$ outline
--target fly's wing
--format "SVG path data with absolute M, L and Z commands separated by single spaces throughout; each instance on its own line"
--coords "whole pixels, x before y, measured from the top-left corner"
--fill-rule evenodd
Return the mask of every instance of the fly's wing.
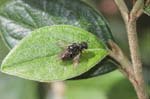
M 69 46 L 65 41 L 59 40 L 55 43 L 59 46 L 61 47 L 59 48 L 65 49 L 63 50 L 67 49 L 68 45 Z
M 67 45 L 64 41 L 60 40 L 59 39 L 56 43 L 56 45 L 57 45 L 62 49 L 64 50 L 58 54 L 59 59 L 61 60 L 65 59 L 62 57 L 64 57 L 67 50 Z
M 66 60 L 71 59 L 70 54 L 66 48 L 61 54 L 60 52 L 60 56 L 61 60 Z

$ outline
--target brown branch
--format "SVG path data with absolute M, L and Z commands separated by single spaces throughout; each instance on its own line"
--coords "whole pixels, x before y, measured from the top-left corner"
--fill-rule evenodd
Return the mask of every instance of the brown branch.
M 150 4 L 150 0 L 146 0 L 145 6 L 148 6 Z
M 134 85 L 136 91 L 139 99 L 148 99 L 147 93 L 146 90 L 145 82 L 144 82 L 142 70 L 142 65 L 139 53 L 139 50 L 138 39 L 137 35 L 136 22 L 138 18 L 142 13 L 142 12 L 144 5 L 144 1 L 142 0 L 137 0 L 131 11 L 129 17 L 130 15 L 130 19 L 128 21 L 128 25 L 126 26 L 127 28 L 128 38 L 130 51 L 131 57 L 133 68 L 135 78 L 137 82 L 136 85 Z
M 109 56 L 116 60 L 119 64 L 120 62 L 120 66 L 118 66 L 119 71 L 123 73 L 129 80 L 133 85 L 136 91 L 139 90 L 138 86 L 138 82 L 135 77 L 134 74 L 131 62 L 130 62 L 126 56 L 124 55 L 122 51 L 117 44 L 112 41 L 109 41 L 108 44 L 111 49 L 110 51 L 109 49 Z M 143 99 L 145 98 L 141 98 L 139 99 Z
M 133 4 L 134 5 L 136 1 L 137 0 L 132 0 Z
M 141 91 L 144 86 L 142 87 L 140 86 L 139 88 L 139 81 L 140 80 L 136 79 L 132 66 L 133 67 L 132 63 L 128 60 L 128 58 L 124 55 L 122 51 L 117 44 L 110 40 L 109 42 L 108 40 L 108 44 L 111 49 L 110 51 L 109 49 L 109 56 L 116 60 L 119 64 L 120 62 L 120 66 L 118 66 L 119 71 L 123 73 L 129 80 L 133 85 L 138 95 L 139 98 L 140 99 L 149 99 L 147 98 L 148 97 L 144 98 L 143 95 L 144 91 L 142 93 Z M 140 96 L 141 96 L 143 97 L 139 97 Z
M 125 0 L 114 0 L 120 11 L 122 16 L 125 23 L 126 25 L 128 21 L 128 15 L 129 11 L 124 1 Z
M 129 78 L 130 81 L 134 80 L 134 77 L 132 65 L 130 61 L 128 59 L 124 54 L 117 44 L 111 40 L 110 41 L 109 39 L 108 44 L 111 50 L 109 50 L 109 56 L 116 60 L 120 65 L 119 67 L 118 65 L 118 69 L 128 78 Z
M 109 41 L 108 44 L 111 49 L 110 51 L 109 49 L 109 56 L 116 60 L 119 64 L 120 62 L 120 66 L 118 66 L 119 71 L 123 73 L 129 80 L 133 85 L 135 88 L 136 90 L 137 88 L 138 84 L 137 86 L 137 81 L 134 75 L 133 68 L 132 69 L 132 64 L 128 59 L 123 53 L 122 51 L 116 43 L 112 41 Z
M 139 17 L 143 12 L 144 4 L 144 0 L 137 0 L 132 9 L 130 13 L 130 18 L 131 20 L 135 18 L 135 19 L 139 18 Z
M 139 52 L 138 40 L 137 35 L 136 22 L 137 20 L 143 12 L 144 4 L 144 0 L 136 0 L 136 1 L 130 13 L 128 15 L 127 10 L 127 7 L 124 2 L 123 0 L 115 0 L 116 3 L 120 11 L 125 23 L 127 31 L 129 44 L 130 52 L 131 56 L 132 64 L 127 64 L 132 66 L 132 71 L 128 71 L 131 72 L 133 72 L 129 74 L 133 76 L 134 80 L 130 79 L 130 77 L 128 77 L 131 82 L 133 85 L 135 89 L 139 99 L 148 99 L 148 95 L 147 95 L 145 83 L 143 77 L 142 69 L 142 65 L 140 57 Z M 129 67 L 129 66 L 125 68 L 125 69 Z M 122 62 L 121 60 L 120 62 Z M 128 19 L 127 17 L 128 16 Z
M 146 93 L 145 83 L 144 82 L 142 70 L 142 65 L 139 53 L 138 38 L 137 39 L 136 25 L 136 21 L 129 21 L 129 23 L 127 27 L 128 37 L 129 42 L 129 46 L 130 50 L 132 63 L 133 65 L 133 69 L 134 75 L 138 83 L 136 87 L 139 87 L 137 88 L 136 89 L 139 99 L 148 99 Z

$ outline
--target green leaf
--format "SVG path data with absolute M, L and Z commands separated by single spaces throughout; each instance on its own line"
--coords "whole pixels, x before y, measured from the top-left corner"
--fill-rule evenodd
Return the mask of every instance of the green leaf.
M 97 36 L 102 43 L 107 47 L 106 43 L 109 39 L 113 40 L 113 38 L 111 34 L 111 32 L 103 15 L 91 7 L 80 0 L 7 0 L 3 0 L 2 7 L 0 4 L 0 31 L 2 34 L 3 38 L 8 46 L 10 47 L 8 48 L 12 48 L 21 41 L 20 40 L 26 36 L 32 32 L 30 31 L 32 31 L 41 27 L 55 25 L 65 24 L 66 25 L 72 25 L 81 28 L 90 32 Z M 111 71 L 115 69 L 116 69 L 115 62 L 113 61 L 109 58 L 107 58 L 88 71 L 84 74 L 79 76 L 78 78 L 87 78 L 103 74 Z
M 29 0 L 31 1 L 25 0 L 7 0 L 7 3 L 2 5 L 0 12 L 0 24 L 1 28 L 0 29 L 4 38 L 9 46 L 11 48 L 15 46 L 21 39 L 27 35 L 32 31 L 35 29 L 45 26 L 55 25 L 62 24 L 73 25 L 84 29 L 96 35 L 100 38 L 101 42 L 106 43 L 108 39 L 112 39 L 112 36 L 110 31 L 107 25 L 107 23 L 103 16 L 92 8 L 83 2 L 79 0 L 48 0 L 37 0 Z
M 39 86 L 37 82 L 30 81 L 14 77 L 7 75 L 4 74 L 0 72 L 0 99 L 39 99 L 39 95 L 38 90 Z M 0 64 L 1 66 L 2 59 L 6 56 L 8 52 L 8 48 L 3 44 L 1 37 L 0 38 Z
M 149 16 L 150 16 L 150 2 L 149 5 L 146 6 L 144 10 L 145 13 Z
M 28 79 L 44 82 L 46 82 L 58 80 L 63 80 L 74 77 L 83 73 L 87 71 L 94 66 L 105 57 L 108 53 L 104 46 L 95 36 L 88 32 L 79 28 L 78 28 L 71 26 L 63 25 L 59 25 L 61 26 L 53 26 L 49 27 L 49 26 L 41 28 L 32 32 L 29 36 L 25 37 L 17 46 L 15 46 L 4 60 L 2 64 L 1 70 L 6 73 Z M 81 54 L 80 62 L 76 68 L 74 66 L 72 60 L 67 61 L 63 61 L 60 59 L 60 55 L 63 51 L 64 49 L 60 46 L 59 42 L 63 42 L 67 45 L 77 42 L 81 42 L 83 41 L 87 41 L 89 46 L 88 50 L 87 50 Z
M 8 49 L 3 42 L 1 38 L 0 36 L 0 66 L 3 59 L 8 53 L 9 52 Z

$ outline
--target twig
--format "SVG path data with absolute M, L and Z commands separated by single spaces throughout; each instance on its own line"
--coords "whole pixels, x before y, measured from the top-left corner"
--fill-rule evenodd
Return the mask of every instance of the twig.
M 116 60 L 119 64 L 120 62 L 120 66 L 118 66 L 119 71 L 123 73 L 129 80 L 133 85 L 138 95 L 139 92 L 138 89 L 139 91 L 138 82 L 135 77 L 134 74 L 131 62 L 130 62 L 126 56 L 124 55 L 122 51 L 117 44 L 112 41 L 109 41 L 108 44 L 111 49 L 110 51 L 109 49 L 109 56 Z M 147 99 L 149 98 L 145 98 L 141 97 L 143 98 L 138 98 L 141 99 Z
M 136 1 L 137 0 L 132 0 L 133 4 L 134 5 Z
M 138 18 L 142 13 L 142 12 L 144 5 L 144 1 L 142 0 L 137 0 L 131 11 L 130 16 L 130 20 L 129 18 L 127 29 L 129 44 L 131 56 L 132 64 L 133 64 L 133 68 L 135 79 L 137 80 L 137 84 L 136 82 L 137 85 L 134 85 L 135 88 L 139 99 L 148 99 L 148 96 L 147 95 L 145 83 L 143 77 L 142 69 L 142 65 L 139 53 L 138 39 L 137 36 L 136 21 Z
M 128 21 L 128 15 L 129 11 L 124 1 L 125 0 L 114 0 L 120 11 L 122 16 L 125 23 L 126 25 Z
M 132 63 L 128 60 L 128 58 L 124 55 L 122 51 L 116 43 L 110 40 L 109 42 L 108 40 L 108 44 L 111 49 L 110 51 L 109 49 L 109 56 L 116 60 L 120 65 L 121 66 L 118 66 L 119 71 L 123 73 L 129 80 L 133 85 L 138 95 L 139 95 L 141 89 L 138 89 L 142 87 L 139 87 L 139 83 L 137 79 L 136 80 L 135 76 Z M 148 99 L 146 98 L 142 98 L 144 97 L 140 98 L 138 99 Z
M 132 62 L 133 65 L 134 75 L 137 81 L 137 83 L 135 87 L 136 91 L 138 95 L 139 99 L 148 99 L 146 93 L 147 95 L 146 91 L 146 87 L 144 82 L 142 70 L 142 66 L 141 61 L 139 55 L 137 42 L 138 42 L 136 31 L 135 25 L 136 27 L 136 22 L 132 22 L 132 23 L 128 25 L 128 36 L 130 49 Z
M 150 4 L 150 0 L 146 0 L 145 6 L 148 6 Z
M 109 39 L 108 44 L 111 50 L 109 50 L 109 56 L 116 60 L 120 65 L 119 67 L 118 65 L 118 69 L 128 78 L 129 78 L 130 81 L 135 81 L 134 75 L 133 72 L 132 64 L 131 63 L 128 59 L 124 54 L 117 44 L 114 42 L 110 40 Z
M 139 17 L 143 12 L 144 4 L 144 0 L 137 0 L 130 13 L 130 19 L 128 20 L 131 20 L 139 18 Z
M 137 1 L 134 6 L 132 10 L 131 9 L 130 18 L 128 22 L 127 29 L 128 37 L 129 45 L 131 56 L 132 63 L 133 67 L 134 75 L 137 82 L 137 83 L 134 84 L 135 89 L 137 93 L 139 99 L 148 99 L 148 96 L 147 95 L 145 83 L 143 77 L 142 69 L 142 65 L 139 53 L 138 39 L 137 36 L 136 21 L 141 14 L 142 14 L 141 10 L 142 10 L 144 5 L 144 1 L 142 0 L 137 0 Z
M 130 50 L 131 55 L 132 65 L 131 65 L 133 69 L 131 70 L 134 70 L 129 72 L 132 72 L 134 80 L 133 80 L 129 78 L 129 79 L 133 85 L 135 89 L 139 99 L 148 99 L 148 95 L 147 95 L 145 83 L 143 77 L 142 69 L 142 65 L 140 57 L 139 52 L 138 40 L 137 35 L 136 22 L 137 20 L 143 12 L 144 2 L 144 0 L 136 0 L 136 1 L 130 13 L 128 15 L 127 11 L 127 7 L 124 2 L 123 0 L 115 0 L 116 3 L 120 11 L 125 23 L 127 31 L 129 44 Z M 128 18 L 124 16 L 124 15 L 128 16 Z M 123 3 L 123 7 L 122 5 Z
M 109 56 L 116 60 L 121 66 L 122 67 L 118 67 L 126 71 L 131 72 L 133 71 L 132 64 L 131 63 L 125 55 L 124 55 L 122 51 L 116 43 L 111 40 L 108 41 L 108 46 L 109 46 L 111 50 L 109 50 Z

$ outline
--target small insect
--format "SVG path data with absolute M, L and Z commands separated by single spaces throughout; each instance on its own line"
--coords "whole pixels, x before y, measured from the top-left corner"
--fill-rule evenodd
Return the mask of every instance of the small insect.
M 87 49 L 88 47 L 88 46 L 87 42 L 82 42 L 80 43 L 74 43 L 68 46 L 61 55 L 61 60 L 65 61 L 66 60 L 73 60 L 74 65 L 77 65 L 79 62 L 80 56 L 83 50 Z

